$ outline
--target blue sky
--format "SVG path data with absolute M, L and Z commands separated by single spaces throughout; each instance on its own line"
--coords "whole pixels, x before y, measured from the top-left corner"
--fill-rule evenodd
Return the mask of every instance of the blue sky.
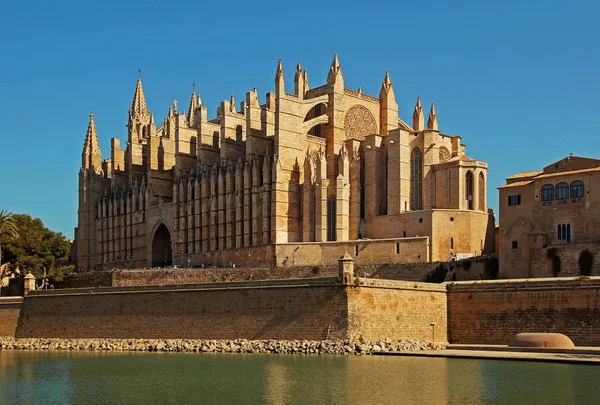
M 194 80 L 212 119 L 220 101 L 235 93 L 238 102 L 256 84 L 263 104 L 265 92 L 274 90 L 274 75 L 278 57 L 283 59 L 287 88 L 293 88 L 293 70 L 297 61 L 307 68 L 312 88 L 324 83 L 334 51 L 339 54 L 347 88 L 362 87 L 364 93 L 378 95 L 385 70 L 389 68 L 403 120 L 410 121 L 416 97 L 420 95 L 426 108 L 434 100 L 442 132 L 462 135 L 469 156 L 489 162 L 489 204 L 497 212 L 497 189 L 507 176 L 519 171 L 539 169 L 569 154 L 598 158 L 600 87 L 599 2 L 589 1 L 545 1 L 361 2 L 207 2 L 186 0 L 175 2 L 102 1 L 4 2 L 0 16 L 0 208 L 41 218 L 50 227 L 72 238 L 77 219 L 77 178 L 89 112 L 94 111 L 104 159 L 109 156 L 110 137 L 126 138 L 127 111 L 134 93 L 137 69 L 141 68 L 147 102 L 159 123 L 176 97 L 186 109 Z

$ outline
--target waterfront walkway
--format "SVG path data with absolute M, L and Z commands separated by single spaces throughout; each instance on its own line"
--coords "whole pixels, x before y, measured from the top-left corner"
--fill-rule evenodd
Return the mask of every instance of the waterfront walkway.
M 419 356 L 453 358 L 486 359 L 501 360 L 518 360 L 548 362 L 555 362 L 585 364 L 600 364 L 600 347 L 577 347 L 571 349 L 522 348 L 497 345 L 450 345 L 445 349 L 441 350 L 398 352 L 383 352 L 373 353 L 373 355 L 408 356 Z

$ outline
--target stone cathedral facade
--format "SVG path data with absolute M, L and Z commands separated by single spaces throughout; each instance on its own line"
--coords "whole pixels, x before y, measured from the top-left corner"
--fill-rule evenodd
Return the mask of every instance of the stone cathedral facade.
M 118 138 L 111 139 L 111 158 L 102 160 L 93 114 L 90 119 L 84 146 L 79 181 L 78 226 L 75 231 L 78 271 L 172 265 L 191 266 L 294 266 L 332 264 L 346 252 L 353 256 L 357 264 L 374 265 L 388 263 L 448 260 L 461 255 L 479 255 L 493 251 L 494 214 L 487 207 L 487 163 L 467 157 L 460 136 L 441 133 L 433 102 L 425 125 L 425 110 L 418 98 L 410 125 L 399 118 L 394 89 L 387 71 L 378 98 L 346 88 L 340 63 L 335 55 L 325 84 L 311 89 L 307 72 L 299 63 L 294 72 L 293 92 L 286 90 L 281 59 L 275 73 L 275 92 L 268 92 L 262 105 L 255 87 L 238 106 L 234 98 L 221 102 L 214 119 L 209 119 L 206 107 L 193 89 L 187 113 L 174 100 L 164 120 L 157 124 L 147 105 L 140 77 L 129 112 L 127 143 L 123 146 Z

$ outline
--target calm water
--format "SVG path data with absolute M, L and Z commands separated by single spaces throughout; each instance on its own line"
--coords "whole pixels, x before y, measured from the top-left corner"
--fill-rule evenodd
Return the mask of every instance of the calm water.
M 0 351 L 0 403 L 13 404 L 108 404 L 131 403 L 156 404 L 208 403 L 229 404 L 512 404 L 600 404 L 600 366 L 412 357 L 376 357 L 313 356 L 141 353 L 109 354 L 104 353 Z

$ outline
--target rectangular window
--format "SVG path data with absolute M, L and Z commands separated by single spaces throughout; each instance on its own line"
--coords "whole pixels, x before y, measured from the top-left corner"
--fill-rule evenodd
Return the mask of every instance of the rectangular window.
M 511 195 L 513 196 L 508 196 L 508 205 L 511 206 L 521 205 L 521 195 Z
M 359 256 L 359 249 L 358 245 L 355 245 L 354 254 L 355 252 L 355 257 L 358 256 Z
M 400 242 L 396 242 L 396 254 L 400 254 Z
M 512 249 L 517 249 L 518 247 L 518 241 L 512 241 Z

